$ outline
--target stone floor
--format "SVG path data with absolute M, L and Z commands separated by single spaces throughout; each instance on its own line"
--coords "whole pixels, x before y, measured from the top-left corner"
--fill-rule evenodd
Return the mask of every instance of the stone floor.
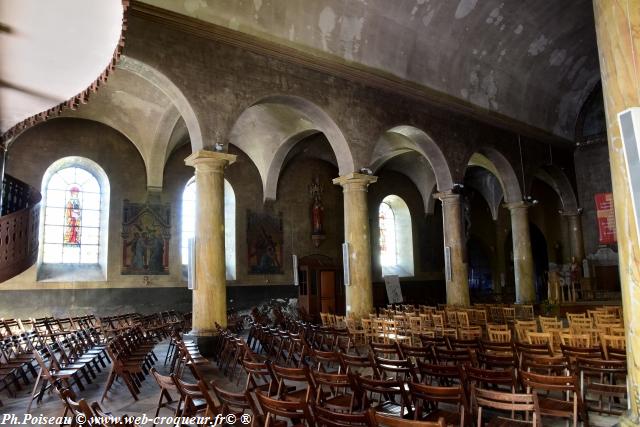
M 34 402 L 30 412 L 26 412 L 29 401 L 30 388 L 25 387 L 17 398 L 10 398 L 4 392 L 0 398 L 4 404 L 0 409 L 0 425 L 48 425 L 37 418 L 29 419 L 28 416 L 39 417 L 58 417 L 62 416 L 64 409 L 60 399 L 54 394 L 47 394 L 39 406 Z M 146 416 L 152 419 L 155 413 L 157 401 L 159 397 L 159 389 L 154 379 L 150 376 L 142 384 L 141 393 L 138 401 L 134 400 L 123 383 L 115 383 L 111 390 L 101 406 L 117 415 Z M 213 364 L 201 369 L 207 380 L 215 379 L 221 387 L 230 390 L 239 390 L 243 388 L 245 376 L 241 374 L 232 381 L 222 375 Z M 99 401 L 103 391 L 110 365 L 108 365 L 93 383 L 86 386 L 86 391 L 77 394 L 89 402 Z M 604 427 L 610 427 L 618 424 L 617 418 L 590 413 L 591 426 Z M 157 370 L 163 374 L 168 374 L 168 368 L 163 365 L 168 346 L 166 341 L 157 345 L 155 352 L 159 360 L 155 365 Z M 545 419 L 542 426 L 564 426 L 565 422 Z M 168 417 L 172 415 L 170 411 L 165 409 L 161 411 L 159 415 Z M 185 370 L 185 377 L 187 381 L 192 381 L 190 374 Z M 152 421 L 140 424 L 146 426 L 152 426 Z M 55 421 L 47 424 L 56 426 Z M 14 414 L 16 418 L 8 419 Z

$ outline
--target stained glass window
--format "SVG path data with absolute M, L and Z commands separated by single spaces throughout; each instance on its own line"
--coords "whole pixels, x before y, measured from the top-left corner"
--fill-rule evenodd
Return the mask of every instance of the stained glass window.
M 97 264 L 99 253 L 101 202 L 101 188 L 95 176 L 81 167 L 73 166 L 58 170 L 52 175 L 45 187 L 46 203 L 44 214 L 44 238 L 43 263 L 88 264 Z
M 397 242 L 395 216 L 393 210 L 389 204 L 385 202 L 382 202 L 379 207 L 379 225 L 380 235 L 379 239 L 380 253 L 381 266 L 393 266 L 397 265 Z

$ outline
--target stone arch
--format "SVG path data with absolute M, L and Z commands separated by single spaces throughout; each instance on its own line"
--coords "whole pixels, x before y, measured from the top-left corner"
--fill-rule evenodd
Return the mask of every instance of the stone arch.
M 415 163 L 420 169 L 405 168 L 403 172 L 414 182 L 422 195 L 425 212 L 433 213 L 434 202 L 431 196 L 434 188 L 440 191 L 447 191 L 453 189 L 453 181 L 449 165 L 440 148 L 427 133 L 415 127 L 406 125 L 400 125 L 387 130 L 378 140 L 375 146 L 370 159 L 370 166 L 374 173 L 380 170 L 384 165 L 393 160 L 400 161 L 405 157 L 409 157 L 413 154 L 418 157 L 419 161 Z M 424 166 L 419 165 L 420 161 L 425 162 Z
M 560 199 L 564 211 L 569 212 L 578 212 L 579 206 L 574 190 L 568 178 L 562 169 L 555 165 L 546 165 L 548 166 L 543 166 L 537 170 L 534 176 L 552 188 L 556 192 Z
M 161 90 L 173 103 L 185 122 L 188 130 L 191 143 L 192 151 L 202 150 L 204 146 L 201 128 L 194 110 L 186 97 L 178 87 L 166 76 L 155 68 L 137 59 L 124 55 L 122 55 L 117 65 L 117 68 L 129 71 L 140 76 Z
M 468 166 L 476 166 L 484 168 L 496 176 L 502 187 L 504 194 L 504 199 L 506 203 L 512 203 L 519 202 L 523 200 L 520 183 L 512 166 L 504 155 L 494 148 L 488 147 L 484 147 L 473 153 L 468 162 Z
M 246 153 L 258 168 L 262 180 L 264 200 L 276 200 L 278 180 L 287 155 L 295 144 L 302 139 L 315 133 L 323 133 L 330 145 L 336 158 L 339 174 L 343 175 L 355 171 L 355 165 L 351 149 L 342 132 L 328 114 L 315 104 L 303 98 L 294 96 L 274 95 L 262 99 L 248 107 L 241 113 L 231 129 L 229 143 L 234 145 Z

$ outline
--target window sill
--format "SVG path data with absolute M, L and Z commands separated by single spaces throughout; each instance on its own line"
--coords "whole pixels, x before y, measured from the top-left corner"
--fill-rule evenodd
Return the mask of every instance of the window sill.
M 401 266 L 396 265 L 394 266 L 383 266 L 382 269 L 382 273 L 383 277 L 385 276 L 396 275 L 399 277 L 412 277 L 414 276 L 413 272 L 410 272 L 406 269 Z
M 99 264 L 40 264 L 37 273 L 37 282 L 98 282 L 107 280 L 102 268 Z

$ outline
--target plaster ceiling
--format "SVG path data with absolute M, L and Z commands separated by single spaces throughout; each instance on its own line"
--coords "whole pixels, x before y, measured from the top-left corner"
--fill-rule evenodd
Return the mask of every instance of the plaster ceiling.
M 316 0 L 142 0 L 149 4 L 288 46 L 393 76 L 434 90 L 486 111 L 495 112 L 567 139 L 573 139 L 576 118 L 583 102 L 600 77 L 591 0 L 556 1 L 542 0 L 515 1 L 493 0 Z
M 30 0 L 1 0 L 0 5 L 1 26 L 0 34 L 0 134 L 4 132 L 20 122 L 68 100 L 88 88 L 101 74 L 112 59 L 121 34 L 123 19 L 123 0 L 62 0 L 52 1 Z

